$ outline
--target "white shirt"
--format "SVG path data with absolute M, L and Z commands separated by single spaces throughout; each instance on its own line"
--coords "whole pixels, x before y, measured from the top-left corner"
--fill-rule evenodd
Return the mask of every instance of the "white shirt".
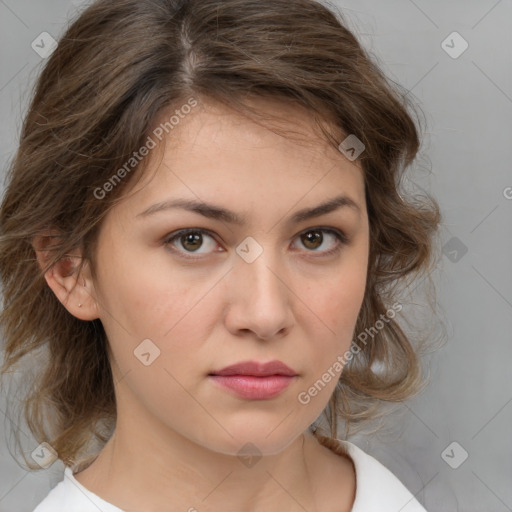
M 356 475 L 356 496 L 351 512 L 427 512 L 394 474 L 373 457 L 351 442 L 342 440 L 333 440 L 320 436 L 319 441 L 339 455 L 348 454 L 354 463 Z M 124 512 L 123 510 L 107 502 L 88 490 L 74 478 L 72 468 L 66 465 L 63 480 L 56 485 L 32 512 Z

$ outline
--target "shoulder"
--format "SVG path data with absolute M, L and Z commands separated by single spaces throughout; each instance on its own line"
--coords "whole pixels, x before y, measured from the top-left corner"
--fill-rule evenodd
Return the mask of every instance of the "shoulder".
M 367 512 L 371 510 L 379 510 L 379 512 L 395 512 L 399 510 L 403 512 L 427 512 L 424 508 L 394 474 L 376 459 L 351 442 L 342 440 L 337 440 L 322 436 L 318 436 L 318 441 L 338 454 L 351 457 L 354 464 L 356 475 L 356 494 L 352 512 Z
M 84 487 L 74 478 L 72 469 L 66 466 L 63 480 L 59 482 L 37 506 L 32 512 L 98 512 L 99 509 L 103 512 L 123 512 L 122 510 L 107 502 L 91 492 Z

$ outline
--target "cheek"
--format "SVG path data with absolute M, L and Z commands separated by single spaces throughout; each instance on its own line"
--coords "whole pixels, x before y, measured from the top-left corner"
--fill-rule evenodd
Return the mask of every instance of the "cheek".
M 195 394 L 200 381 L 198 377 L 210 370 L 208 364 L 211 359 L 210 347 L 205 341 L 211 336 L 211 332 L 220 312 L 215 309 L 218 302 L 214 302 L 208 294 L 211 284 L 207 287 L 204 283 L 194 286 L 182 279 L 176 279 L 173 286 L 165 285 L 160 274 L 159 279 L 130 280 L 131 286 L 124 285 L 122 290 L 123 298 L 121 309 L 116 312 L 124 319 L 124 329 L 111 319 L 107 322 L 110 328 L 107 332 L 120 375 L 129 377 L 129 385 L 143 403 L 157 412 L 162 403 L 173 404 L 172 408 L 190 409 L 190 393 Z M 202 414 L 200 409 L 189 414 Z
M 355 334 L 355 327 L 364 296 L 366 279 L 365 269 L 359 268 L 351 272 L 343 273 L 336 279 L 330 279 L 315 287 L 309 287 L 302 294 L 307 298 L 305 302 L 310 311 L 308 315 L 309 321 L 304 321 L 304 329 L 307 333 L 307 338 L 312 341 L 310 348 L 311 352 L 310 359 L 315 377 L 319 377 L 341 356 L 349 349 Z
M 335 274 L 320 282 L 315 287 L 309 286 L 301 294 L 308 299 L 304 301 L 318 317 L 318 321 L 330 329 L 324 329 L 326 333 L 330 333 L 333 335 L 346 333 L 347 329 L 354 328 L 364 297 L 366 278 L 366 273 L 355 268 L 353 272 L 343 272 L 339 276 Z
M 103 311 L 101 320 L 124 339 L 128 333 L 134 340 L 147 338 L 154 339 L 155 343 L 165 342 L 185 324 L 197 323 L 199 312 L 203 313 L 202 300 L 208 293 L 213 284 L 201 273 L 186 272 L 166 260 L 165 251 L 149 264 L 143 264 L 149 257 L 142 251 L 138 254 L 134 248 L 124 251 L 116 251 L 114 245 L 107 244 L 102 251 L 102 257 L 99 261 L 99 272 L 98 278 L 101 284 L 100 302 Z

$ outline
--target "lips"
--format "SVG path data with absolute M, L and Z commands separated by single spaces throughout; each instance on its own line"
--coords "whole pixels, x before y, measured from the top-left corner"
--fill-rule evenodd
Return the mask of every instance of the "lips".
M 213 372 L 209 375 L 213 382 L 230 391 L 240 398 L 252 400 L 263 400 L 275 397 L 281 393 L 292 381 L 298 375 L 295 371 L 280 361 L 273 361 L 266 363 L 260 363 L 251 361 L 231 365 L 220 370 Z
M 212 372 L 210 375 L 224 376 L 241 375 L 260 377 L 264 377 L 274 375 L 279 375 L 292 377 L 298 375 L 295 371 L 282 362 L 277 360 L 276 360 L 265 363 L 260 363 L 253 361 L 242 362 L 231 365 L 220 370 Z

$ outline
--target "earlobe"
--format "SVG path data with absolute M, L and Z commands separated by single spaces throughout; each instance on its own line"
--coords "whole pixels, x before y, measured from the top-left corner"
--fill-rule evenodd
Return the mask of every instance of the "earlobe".
M 89 321 L 98 318 L 97 309 L 97 305 L 93 293 L 93 289 L 92 280 L 89 275 L 89 267 L 87 262 L 83 265 L 80 275 L 75 274 L 78 264 L 82 257 L 81 252 L 77 250 L 64 257 L 47 270 L 44 276 L 47 283 L 57 298 L 72 315 L 82 320 Z M 50 252 L 46 248 L 48 241 L 48 237 L 43 237 L 47 240 L 40 238 L 34 239 L 33 245 L 40 268 L 44 270 L 49 261 Z

